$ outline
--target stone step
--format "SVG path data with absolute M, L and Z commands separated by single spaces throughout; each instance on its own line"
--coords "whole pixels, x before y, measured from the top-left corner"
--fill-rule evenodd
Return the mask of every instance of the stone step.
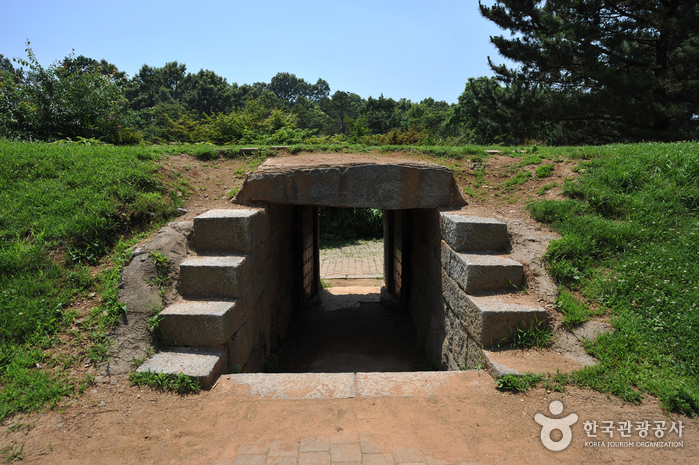
M 437 371 L 433 372 L 369 372 L 347 373 L 259 373 L 226 375 L 224 379 L 230 380 L 238 397 L 248 396 L 254 398 L 289 399 L 337 399 L 361 397 L 414 397 L 431 396 L 439 394 L 462 395 L 469 391 L 472 386 L 480 384 L 487 375 L 481 371 Z
M 213 346 L 226 344 L 241 325 L 240 316 L 236 314 L 236 301 L 209 301 L 181 300 L 163 310 L 160 314 L 162 318 L 159 327 L 168 342 L 175 345 L 194 346 Z
M 593 365 L 595 363 L 584 363 L 579 359 L 565 352 L 550 348 L 531 348 L 527 349 L 484 350 L 485 362 L 485 368 L 495 379 L 508 374 L 519 376 L 525 373 L 549 373 L 554 374 L 558 372 L 569 373 L 585 366 Z
M 441 213 L 441 225 L 443 238 L 452 249 L 459 253 L 476 252 L 490 252 L 507 250 L 509 243 L 507 225 L 492 218 L 470 217 L 452 213 Z
M 447 272 L 466 293 L 489 292 L 511 289 L 521 286 L 523 278 L 523 264 L 504 256 L 485 254 L 468 254 L 455 252 L 443 242 L 443 253 L 442 264 Z
M 180 294 L 187 299 L 201 298 L 206 299 L 236 299 L 240 297 L 245 289 L 251 274 L 248 261 L 245 256 L 230 255 L 232 256 L 201 256 L 189 258 L 180 264 Z
M 157 373 L 163 373 L 175 375 L 182 373 L 198 380 L 203 389 L 211 387 L 220 374 L 226 369 L 226 355 L 224 351 L 207 348 L 170 348 L 169 350 L 158 353 L 139 366 L 136 371 L 138 373 L 150 372 Z
M 202 253 L 212 254 L 221 253 L 248 253 L 257 247 L 264 238 L 264 210 L 258 209 L 214 209 L 194 218 L 194 241 L 195 249 Z
M 467 331 L 483 348 L 489 348 L 497 345 L 519 328 L 525 331 L 538 324 L 547 325 L 547 314 L 545 309 L 517 295 L 499 294 L 497 295 L 465 295 L 465 326 Z

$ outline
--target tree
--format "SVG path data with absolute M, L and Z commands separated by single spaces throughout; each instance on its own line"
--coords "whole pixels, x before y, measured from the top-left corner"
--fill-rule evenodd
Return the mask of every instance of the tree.
M 394 127 L 392 120 L 397 103 L 393 98 L 384 98 L 382 93 L 377 100 L 370 96 L 366 101 L 364 105 L 363 112 L 369 128 L 375 134 L 384 134 Z
M 307 82 L 302 78 L 298 78 L 293 74 L 285 73 L 277 73 L 271 80 L 267 88 L 278 97 L 286 102 L 288 107 L 294 106 L 299 98 L 299 96 L 311 101 L 317 101 L 328 96 L 331 91 L 327 82 L 319 78 L 315 85 Z
M 513 38 L 491 37 L 491 41 L 503 56 L 520 64 L 516 70 L 489 62 L 499 80 L 523 95 L 528 92 L 527 104 L 535 103 L 529 116 L 539 122 L 553 123 L 561 137 L 568 140 L 599 142 L 610 140 L 671 140 L 696 137 L 699 108 L 699 23 L 699 4 L 694 0 L 498 0 L 489 8 L 479 2 L 481 14 L 513 34 Z M 517 115 L 526 107 L 510 104 L 509 109 Z
M 191 111 L 201 118 L 205 114 L 210 115 L 216 112 L 228 112 L 232 110 L 232 93 L 226 79 L 209 70 L 202 70 L 195 74 L 188 74 L 184 79 L 182 85 L 183 88 L 181 101 Z
M 307 98 L 309 93 L 310 87 L 305 81 L 306 80 L 298 78 L 293 74 L 283 72 L 285 73 L 277 73 L 271 80 L 267 88 L 286 103 L 290 106 L 294 104 L 298 96 L 303 96 Z
M 359 114 L 359 110 L 361 99 L 359 95 L 342 91 L 336 91 L 331 98 L 325 98 L 321 103 L 321 110 L 330 117 L 326 128 L 326 132 L 332 134 L 348 134 L 349 130 L 348 118 L 354 120 Z
M 183 90 L 184 90 L 182 85 L 185 79 L 186 65 L 173 61 L 165 64 L 162 68 L 152 67 L 144 64 L 136 75 L 132 78 L 131 82 L 132 86 L 127 90 L 126 95 L 133 109 L 139 110 L 153 107 L 160 103 L 167 104 L 181 101 Z
M 329 116 L 322 111 L 319 103 L 310 100 L 302 96 L 297 98 L 296 103 L 292 111 L 298 116 L 298 120 L 297 127 L 301 129 L 306 129 L 319 131 L 328 125 Z
M 19 82 L 15 81 L 12 92 L 0 95 L 1 106 L 6 105 L 8 95 L 12 100 L 12 112 L 9 118 L 3 118 L 2 124 L 9 135 L 26 139 L 51 140 L 82 137 L 87 138 L 97 138 L 105 142 L 118 143 L 129 143 L 138 141 L 138 137 L 131 129 L 135 123 L 136 117 L 128 108 L 128 104 L 115 77 L 110 74 L 104 74 L 96 67 L 82 69 L 78 66 L 64 66 L 62 62 L 56 62 L 47 68 L 41 66 L 27 41 L 27 59 L 16 59 L 19 63 L 27 69 Z M 4 70 L 3 65 L 3 85 L 9 72 Z M 75 59 L 71 54 L 67 59 L 73 63 Z
M 69 74 L 91 72 L 96 71 L 103 75 L 108 76 L 115 82 L 121 86 L 126 85 L 128 78 L 125 72 L 119 71 L 116 65 L 110 63 L 103 59 L 99 61 L 81 55 L 77 57 L 70 55 L 66 57 L 59 63 Z
M 11 61 L 0 53 L 0 137 L 15 137 L 20 136 L 25 132 L 26 128 L 28 114 L 26 105 L 23 105 L 21 94 L 21 86 L 23 79 L 23 73 L 21 68 L 15 69 Z
M 452 107 L 445 101 L 436 101 L 432 98 L 427 98 L 418 103 L 412 103 L 406 113 L 407 127 L 420 126 L 431 134 L 440 136 L 444 134 L 445 128 L 454 111 Z

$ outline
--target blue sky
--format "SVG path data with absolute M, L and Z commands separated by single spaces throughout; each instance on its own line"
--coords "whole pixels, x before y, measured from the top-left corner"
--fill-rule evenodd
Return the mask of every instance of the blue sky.
M 76 54 L 109 61 L 133 77 L 143 64 L 159 67 L 170 61 L 185 63 L 189 72 L 209 69 L 237 84 L 269 81 L 278 72 L 290 72 L 312 83 L 323 77 L 330 85 L 331 91 L 342 90 L 356 93 L 365 98 L 382 94 L 395 99 L 406 98 L 416 102 L 428 97 L 453 103 L 462 92 L 468 78 L 493 75 L 486 60 L 489 55 L 497 64 L 503 61 L 489 40 L 489 36 L 504 34 L 499 28 L 479 15 L 477 0 L 373 0 L 333 1 L 311 0 L 205 0 L 189 1 L 125 0 L 114 2 L 71 0 L 0 0 L 4 20 L 0 32 L 0 52 L 7 57 L 26 57 L 24 40 L 29 39 L 40 63 L 45 67 L 69 54 L 74 48 Z

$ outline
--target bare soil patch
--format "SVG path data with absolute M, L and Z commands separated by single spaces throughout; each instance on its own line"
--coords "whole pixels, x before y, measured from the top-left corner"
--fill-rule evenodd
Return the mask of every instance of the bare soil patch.
M 131 386 L 124 374 L 94 386 L 82 397 L 73 400 L 60 409 L 13 419 L 12 423 L 23 422 L 35 425 L 28 431 L 8 432 L 0 441 L 0 447 L 24 445 L 25 463 L 60 464 L 109 464 L 192 463 L 232 464 L 241 445 L 257 441 L 280 440 L 294 443 L 308 437 L 326 436 L 333 437 L 345 433 L 370 435 L 374 442 L 389 447 L 417 448 L 426 456 L 449 463 L 507 464 L 512 463 L 695 463 L 699 458 L 699 419 L 665 416 L 654 399 L 647 399 L 642 406 L 627 405 L 599 393 L 575 389 L 560 393 L 537 389 L 524 395 L 498 392 L 490 376 L 481 371 L 470 384 L 455 394 L 441 393 L 433 396 L 362 398 L 329 400 L 262 400 L 240 395 L 229 381 L 221 380 L 209 391 L 184 397 Z M 586 421 L 640 422 L 649 421 L 684 422 L 683 438 L 667 434 L 666 441 L 683 441 L 683 448 L 585 447 L 591 441 L 622 442 L 616 430 L 613 439 L 597 430 L 598 439 L 587 438 L 582 424 Z M 548 407 L 552 400 L 560 400 L 565 406 L 563 416 L 574 413 L 580 418 L 572 428 L 574 441 L 562 452 L 547 451 L 539 439 L 541 427 L 532 420 L 537 412 L 551 417 Z M 638 442 L 642 439 L 635 435 L 626 441 Z

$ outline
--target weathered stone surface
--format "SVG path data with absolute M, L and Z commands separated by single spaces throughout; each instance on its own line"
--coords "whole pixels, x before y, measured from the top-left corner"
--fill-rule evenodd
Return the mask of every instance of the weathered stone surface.
M 205 388 L 210 387 L 226 366 L 226 357 L 223 351 L 210 349 L 196 348 L 172 348 L 170 350 L 158 353 L 141 365 L 136 371 L 138 373 L 148 372 L 159 373 L 164 373 L 176 375 L 182 373 L 191 377 L 198 379 L 201 386 Z
M 491 218 L 473 217 L 469 217 L 451 213 L 441 213 L 441 223 L 443 238 L 456 252 L 481 252 L 498 251 L 506 249 L 509 243 L 506 223 L 501 222 Z
M 491 347 L 510 335 L 518 328 L 528 330 L 533 324 L 542 322 L 546 325 L 547 319 L 546 311 L 544 308 L 520 304 L 503 296 L 494 295 L 488 296 L 479 296 L 467 295 L 465 326 L 469 334 L 483 347 Z
M 196 346 L 221 345 L 227 343 L 238 328 L 235 324 L 236 301 L 202 301 L 182 300 L 163 310 L 159 315 L 163 318 L 159 325 L 163 335 L 175 345 Z
M 507 375 L 520 376 L 524 376 L 518 371 L 498 363 L 491 359 L 489 351 L 483 351 L 485 362 L 485 368 L 492 377 L 496 379 Z
M 449 247 L 446 251 L 449 257 L 444 265 L 447 272 L 459 285 L 466 293 L 487 292 L 510 289 L 521 285 L 523 277 L 523 268 L 522 264 L 503 256 L 483 254 L 467 254 L 455 253 Z
M 263 233 L 264 225 L 270 223 L 266 220 L 264 210 L 260 209 L 219 209 L 217 210 L 210 210 L 194 219 L 194 241 L 196 249 L 200 252 L 213 253 L 246 253 L 251 251 L 259 245 L 265 238 Z
M 351 443 L 347 444 L 331 444 L 331 462 L 336 463 L 361 463 L 362 455 L 360 445 L 356 443 Z
M 247 204 L 260 201 L 287 204 L 392 209 L 453 207 L 467 205 L 461 194 L 449 169 L 435 164 L 393 159 L 385 161 L 366 156 L 342 154 L 342 158 L 315 154 L 269 159 L 247 178 L 243 187 L 236 197 L 236 203 Z
M 308 452 L 324 452 L 329 451 L 329 439 L 326 437 L 318 437 L 316 438 L 305 438 L 301 439 L 299 446 L 299 450 L 301 453 Z
M 448 276 L 447 272 L 443 270 L 442 273 L 442 294 L 444 299 L 454 313 L 454 316 L 461 320 L 464 320 L 464 310 L 467 297 L 465 292 L 461 289 L 455 281 Z
M 245 288 L 250 275 L 248 263 L 245 256 L 204 256 L 191 258 L 180 263 L 180 293 L 187 298 L 196 298 L 235 299 L 240 297 Z
M 473 378 L 472 374 L 459 371 L 433 371 L 429 372 L 388 372 L 384 373 L 372 372 L 355 373 L 357 396 L 368 397 L 401 396 L 399 397 L 428 396 L 439 394 L 451 383 L 464 384 Z
M 350 373 L 302 373 L 298 374 L 274 373 L 253 373 L 249 374 L 232 374 L 229 378 L 233 384 L 246 386 L 249 394 L 263 398 L 288 399 L 331 399 L 356 397 L 355 391 L 354 374 Z
M 179 264 L 185 259 L 188 252 L 188 240 L 192 235 L 193 227 L 192 222 L 178 222 L 169 224 L 157 232 L 151 242 L 133 252 L 131 262 L 123 269 L 119 286 L 118 300 L 127 306 L 127 313 L 122 316 L 122 321 L 111 330 L 110 335 L 112 342 L 109 354 L 109 360 L 99 368 L 101 373 L 110 375 L 124 373 L 132 371 L 131 360 L 145 357 L 151 340 L 150 326 L 147 321 L 152 315 L 153 308 L 160 307 L 174 301 L 179 297 L 176 292 Z M 165 254 L 170 260 L 169 274 L 170 278 L 165 288 L 165 293 L 162 298 L 158 286 L 153 284 L 156 274 L 154 260 L 149 255 L 150 251 Z
M 250 329 L 246 322 L 243 324 L 234 336 L 232 341 L 228 345 L 229 363 L 232 371 L 238 364 L 243 372 L 247 372 L 251 371 L 248 363 L 253 349 L 254 338 L 250 334 Z

